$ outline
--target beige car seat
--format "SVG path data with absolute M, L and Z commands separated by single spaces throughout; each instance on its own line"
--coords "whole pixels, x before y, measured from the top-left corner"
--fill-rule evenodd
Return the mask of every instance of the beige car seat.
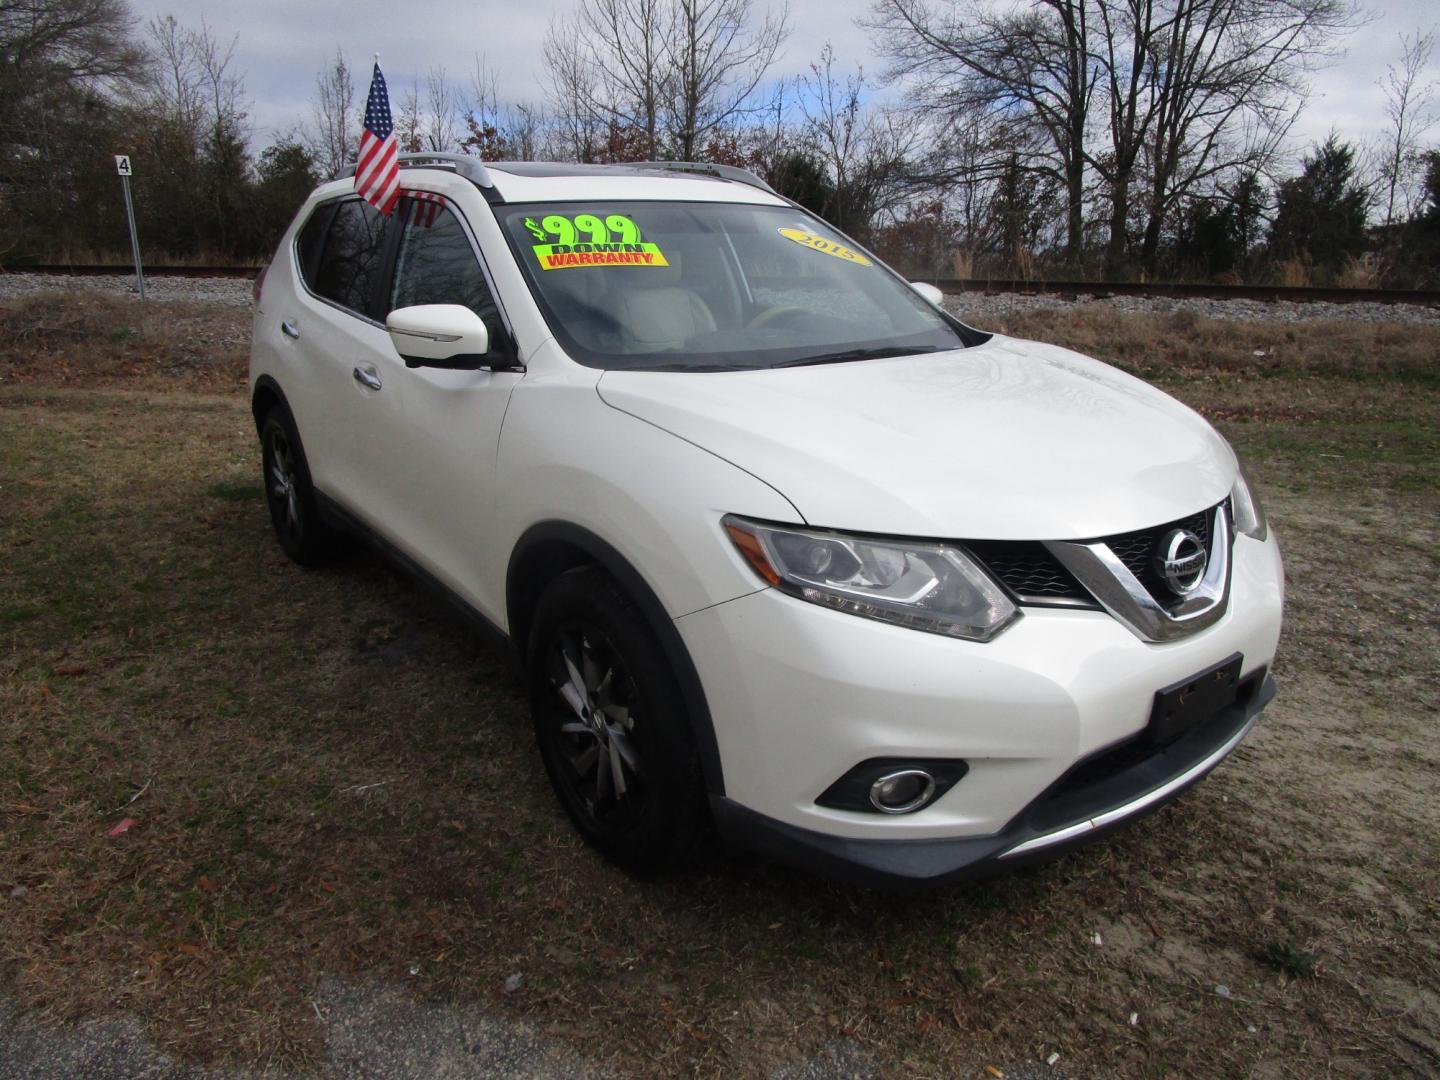
M 683 275 L 683 257 L 680 252 L 666 249 L 668 267 L 625 268 L 611 271 L 615 276 L 609 292 L 609 307 L 620 326 L 628 352 L 643 353 L 679 349 L 694 335 L 716 332 L 717 323 L 708 305 L 695 293 L 679 284 Z

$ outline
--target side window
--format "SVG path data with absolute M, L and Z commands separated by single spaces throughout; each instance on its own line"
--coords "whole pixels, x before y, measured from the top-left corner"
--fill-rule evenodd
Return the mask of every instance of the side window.
M 328 228 L 335 209 L 335 204 L 325 204 L 318 207 L 313 213 L 298 235 L 296 245 L 297 268 L 302 279 L 308 286 L 314 289 L 317 264 Z
M 370 316 L 377 283 L 384 269 L 385 243 L 390 220 L 367 203 L 356 199 L 342 202 L 337 207 L 315 275 L 313 288 L 317 294 L 358 313 Z
M 403 226 L 390 300 L 389 309 L 426 304 L 458 304 L 468 307 L 484 320 L 494 342 L 500 328 L 497 306 L 464 229 L 456 215 L 439 203 L 412 199 L 403 203 Z

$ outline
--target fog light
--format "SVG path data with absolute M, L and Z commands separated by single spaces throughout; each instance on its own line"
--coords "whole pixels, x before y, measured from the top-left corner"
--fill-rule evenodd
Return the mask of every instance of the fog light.
M 875 780 L 870 788 L 870 802 L 877 809 L 886 814 L 903 814 L 915 811 L 926 805 L 934 796 L 936 788 L 935 779 L 927 772 L 916 768 L 887 773 Z
M 816 800 L 818 807 L 867 814 L 906 814 L 920 810 L 941 800 L 967 773 L 969 765 L 962 759 L 901 757 L 870 758 L 853 766 L 827 788 Z

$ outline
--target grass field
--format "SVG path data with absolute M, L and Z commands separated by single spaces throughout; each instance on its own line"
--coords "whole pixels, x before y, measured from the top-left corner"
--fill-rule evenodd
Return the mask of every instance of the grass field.
M 323 1059 L 323 1023 L 311 1001 L 322 979 L 399 987 L 407 995 L 520 1016 L 597 1067 L 623 1073 L 756 1075 L 821 1052 L 848 1053 L 888 1074 L 972 1076 L 1057 1054 L 1068 1076 L 1382 1076 L 1440 1073 L 1440 614 L 1435 584 L 1440 572 L 1440 328 L 1241 324 L 1074 309 L 1015 319 L 1004 329 L 1081 348 L 1150 378 L 1212 417 L 1248 459 L 1286 552 L 1290 597 L 1277 700 L 1232 760 L 1180 802 L 1110 840 L 1043 868 L 912 898 L 873 895 L 749 862 L 713 862 L 692 877 L 641 884 L 607 867 L 579 843 L 549 792 L 507 661 L 368 554 L 308 573 L 285 562 L 269 534 L 244 388 L 245 312 L 84 296 L 0 306 L 0 935 L 0 994 L 57 1021 L 117 1012 L 141 1016 L 156 1042 L 187 1059 L 311 1068 Z

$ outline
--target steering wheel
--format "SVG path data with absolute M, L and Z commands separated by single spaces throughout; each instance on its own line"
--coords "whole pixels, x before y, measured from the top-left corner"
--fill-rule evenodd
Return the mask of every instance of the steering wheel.
M 760 328 L 792 315 L 814 316 L 814 312 L 802 306 L 791 304 L 783 304 L 763 310 L 747 323 L 747 328 Z

